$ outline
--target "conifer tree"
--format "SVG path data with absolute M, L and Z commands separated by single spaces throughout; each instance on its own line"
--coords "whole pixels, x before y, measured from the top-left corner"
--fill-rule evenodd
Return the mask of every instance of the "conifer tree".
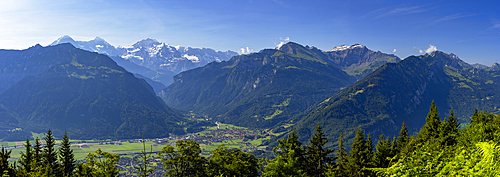
M 418 138 L 419 142 L 434 141 L 438 140 L 440 133 L 439 133 L 441 126 L 441 121 L 438 116 L 438 111 L 436 106 L 435 105 L 434 101 L 432 101 L 431 105 L 430 110 L 426 118 L 426 123 L 421 129 L 418 135 Z
M 346 177 L 348 176 L 347 172 L 348 168 L 348 154 L 344 146 L 345 141 L 344 137 L 342 133 L 340 133 L 338 140 L 338 149 L 335 153 L 335 163 L 334 176 L 339 177 Z
M 353 144 L 351 145 L 351 149 L 349 159 L 349 169 L 348 167 L 349 176 L 368 176 L 372 175 L 372 171 L 367 170 L 363 168 L 368 168 L 372 167 L 372 156 L 371 145 L 368 144 L 372 143 L 367 141 L 361 129 L 359 127 L 356 131 L 356 133 Z
M 57 170 L 58 166 L 57 161 L 57 151 L 55 148 L 55 140 L 52 133 L 50 129 L 49 129 L 44 139 L 46 144 L 44 148 L 43 147 L 43 152 L 42 161 L 44 165 L 47 165 L 52 167 L 52 170 L 58 174 Z
M 35 164 L 37 164 L 37 166 L 41 164 L 42 162 L 42 150 L 39 138 L 37 136 L 35 139 L 35 145 L 33 151 L 33 156 L 35 157 L 33 157 L 35 161 Z
M 403 123 L 402 127 L 399 133 L 398 139 L 396 144 L 398 148 L 400 151 L 407 145 L 409 140 L 407 128 L 404 122 Z
M 392 144 L 389 138 L 384 138 L 384 136 L 382 135 L 380 135 L 379 139 L 376 146 L 376 152 L 374 152 L 374 159 L 373 157 L 374 165 L 377 167 L 384 167 L 384 168 L 389 166 L 390 160 L 387 158 L 392 158 L 395 154 L 393 148 L 393 142 Z
M 21 156 L 18 162 L 19 162 L 20 166 L 20 169 L 24 170 L 26 173 L 30 173 L 31 171 L 31 166 L 30 166 L 32 162 L 34 157 L 30 142 L 28 137 L 24 145 L 25 147 L 25 152 L 21 152 Z
M 7 150 L 2 146 L 0 153 L 0 175 L 5 176 L 13 176 L 14 172 L 12 168 L 9 165 L 8 160 L 10 157 L 10 153 L 11 155 L 12 150 Z
M 335 150 L 331 149 L 324 148 L 325 144 L 329 141 L 325 136 L 325 134 L 323 133 L 320 125 L 318 125 L 316 129 L 316 134 L 313 135 L 310 140 L 311 145 L 307 147 L 307 153 L 306 151 L 308 161 L 311 165 L 311 169 L 308 170 L 307 174 L 310 176 L 324 176 L 325 172 L 327 171 L 326 164 L 332 161 L 333 159 L 334 158 L 327 156 L 330 154 L 334 152 L 334 151 Z
M 73 170 L 74 170 L 76 161 L 74 157 L 73 151 L 71 148 L 71 147 L 68 136 L 67 137 L 67 132 L 64 133 L 63 139 L 61 143 L 61 147 L 59 149 L 59 157 L 61 164 L 61 171 L 64 176 L 72 176 Z
M 442 128 L 440 132 L 440 144 L 444 146 L 450 146 L 454 145 L 458 142 L 457 137 L 458 139 L 458 121 L 456 117 L 453 112 L 453 109 L 451 109 L 450 112 L 450 116 L 444 120 L 442 124 Z

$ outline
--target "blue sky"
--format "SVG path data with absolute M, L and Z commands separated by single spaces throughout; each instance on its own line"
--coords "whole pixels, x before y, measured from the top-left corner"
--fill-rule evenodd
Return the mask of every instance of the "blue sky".
M 127 46 L 145 38 L 154 38 L 159 41 L 175 45 L 198 47 L 207 47 L 223 51 L 228 50 L 239 51 L 245 47 L 245 52 L 252 51 L 256 52 L 265 48 L 272 48 L 281 42 L 291 41 L 325 50 L 329 50 L 338 45 L 351 45 L 357 43 L 364 45 L 373 50 L 394 54 L 402 58 L 412 55 L 419 55 L 423 52 L 437 50 L 456 54 L 466 62 L 490 65 L 496 62 L 500 63 L 500 2 L 494 1 L 358 1 L 312 0 L 308 1 L 298 0 L 218 0 L 214 1 L 200 0 L 153 1 L 145 0 L 82 0 L 60 1 L 30 0 L 1 0 L 0 5 L 0 49 L 24 49 L 39 43 L 46 46 L 62 35 L 70 35 L 76 40 L 90 40 L 97 36 L 103 38 L 113 45 Z

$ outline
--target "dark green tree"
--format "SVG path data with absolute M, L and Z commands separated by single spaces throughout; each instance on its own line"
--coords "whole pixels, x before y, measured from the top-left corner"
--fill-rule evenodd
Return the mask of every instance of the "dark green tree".
M 8 160 L 10 157 L 12 150 L 7 150 L 2 146 L 0 153 L 0 175 L 5 176 L 12 176 L 14 175 L 14 171 L 9 165 Z
M 219 145 L 216 149 L 211 152 L 212 155 L 209 160 L 205 168 L 207 176 L 233 176 L 250 177 L 254 177 L 259 176 L 259 166 L 260 168 L 259 160 L 252 155 L 253 154 L 243 152 L 238 149 L 229 149 L 223 145 Z
M 380 135 L 379 139 L 376 146 L 376 152 L 374 152 L 374 156 L 373 160 L 375 167 L 381 167 L 385 168 L 389 166 L 390 162 L 390 158 L 394 157 L 394 155 L 396 155 L 394 147 L 393 148 L 394 143 L 388 138 L 384 138 L 384 136 Z
M 453 109 L 451 109 L 450 112 L 450 116 L 443 121 L 442 126 L 440 133 L 440 144 L 444 146 L 452 146 L 454 145 L 459 141 L 457 140 L 458 136 L 458 120 L 454 114 L 453 111 Z
M 334 152 L 334 150 L 333 149 L 329 149 L 324 147 L 327 142 L 329 141 L 325 136 L 320 125 L 319 124 L 316 128 L 316 134 L 313 135 L 310 140 L 310 145 L 306 147 L 307 151 L 306 150 L 307 159 L 311 165 L 309 170 L 307 171 L 307 175 L 310 176 L 325 176 L 325 172 L 327 171 L 327 163 L 329 163 L 334 160 L 333 157 L 329 157 L 330 154 Z
M 73 150 L 71 149 L 71 145 L 69 141 L 69 139 L 67 135 L 67 132 L 64 133 L 63 139 L 61 143 L 61 147 L 59 149 L 59 157 L 61 164 L 61 169 L 63 176 L 72 176 L 73 170 L 75 169 L 75 165 L 76 161 L 74 157 Z
M 40 165 L 42 162 L 42 154 L 43 154 L 41 145 L 40 140 L 37 136 L 35 139 L 35 144 L 33 150 L 33 154 L 34 158 L 33 156 L 36 165 Z
M 424 142 L 428 141 L 433 142 L 438 140 L 440 135 L 441 121 L 438 116 L 438 111 L 436 106 L 435 105 L 434 101 L 432 101 L 431 105 L 430 110 L 426 118 L 426 125 L 425 123 L 418 134 L 418 138 L 419 142 Z
M 163 148 L 161 152 L 159 152 L 159 156 L 162 157 L 162 161 L 164 164 L 164 169 L 168 170 L 165 175 L 179 177 L 204 176 L 204 170 L 203 168 L 206 163 L 206 159 L 200 155 L 201 149 L 198 143 L 192 140 L 186 141 L 182 140 L 178 140 L 175 144 L 176 148 L 169 146 Z
M 336 177 L 347 177 L 348 175 L 347 170 L 348 172 L 348 154 L 345 148 L 344 142 L 345 144 L 345 139 L 343 135 L 343 133 L 340 133 L 338 140 L 338 149 L 335 153 L 335 166 L 331 166 L 334 167 L 332 175 Z
M 396 144 L 397 149 L 401 152 L 405 148 L 409 141 L 409 137 L 407 128 L 404 122 L 403 122 Z
M 373 167 L 372 162 L 372 147 L 371 142 L 365 139 L 365 137 L 361 129 L 359 127 L 356 131 L 356 133 L 353 144 L 351 145 L 351 149 L 349 159 L 349 169 L 348 167 L 349 176 L 368 176 L 372 175 L 372 172 L 364 168 L 368 168 Z
M 57 158 L 58 154 L 56 149 L 55 148 L 55 140 L 53 135 L 50 129 L 49 129 L 44 139 L 46 144 L 45 145 L 44 149 L 43 147 L 43 152 L 42 161 L 44 165 L 48 165 L 51 166 L 53 171 L 57 174 L 59 174 L 58 169 L 57 169 L 59 166 L 57 162 Z
M 24 145 L 25 147 L 25 152 L 21 152 L 21 156 L 19 160 L 18 161 L 19 166 L 18 167 L 18 171 L 23 171 L 19 173 L 21 173 L 26 174 L 31 172 L 31 164 L 34 159 L 33 158 L 33 152 L 30 142 L 28 137 Z
M 263 176 L 305 176 L 308 169 L 307 159 L 305 155 L 305 151 L 294 130 L 286 138 L 278 140 L 278 146 L 274 147 L 272 151 L 276 154 L 276 158 L 274 160 L 268 161 L 264 168 Z

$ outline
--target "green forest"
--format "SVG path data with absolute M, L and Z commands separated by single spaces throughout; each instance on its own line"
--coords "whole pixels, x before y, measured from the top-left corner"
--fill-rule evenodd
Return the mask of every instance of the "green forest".
M 165 176 L 267 176 L 271 177 L 288 176 L 495 176 L 500 175 L 500 167 L 499 158 L 500 148 L 498 144 L 500 132 L 500 116 L 490 112 L 475 110 L 468 124 L 460 125 L 452 109 L 447 117 L 439 117 L 437 108 L 433 102 L 427 115 L 425 124 L 416 135 L 409 135 L 405 123 L 402 124 L 399 136 L 390 138 L 380 134 L 377 143 L 373 142 L 371 134 L 364 134 L 363 130 L 358 128 L 349 152 L 344 138 L 341 133 L 338 139 L 338 146 L 334 149 L 325 148 L 325 144 L 329 141 L 325 136 L 320 125 L 317 126 L 315 134 L 310 138 L 308 144 L 300 142 L 297 133 L 293 131 L 284 138 L 277 140 L 278 144 L 273 150 L 275 156 L 269 159 L 259 158 L 250 153 L 243 152 L 238 149 L 231 149 L 222 145 L 213 150 L 208 157 L 201 155 L 200 145 L 196 142 L 191 140 L 179 140 L 173 145 L 166 146 L 159 153 L 149 153 L 145 144 L 143 151 L 134 161 L 132 166 L 136 171 L 136 176 L 151 176 L 159 167 Z M 18 161 L 9 163 L 11 150 L 6 150 L 2 147 L 0 154 L 0 175 L 7 176 L 117 176 L 120 172 L 117 163 L 121 156 L 105 152 L 99 149 L 92 153 L 88 153 L 85 160 L 76 162 L 66 133 L 58 150 L 55 146 L 55 140 L 50 129 L 44 137 L 45 147 L 41 145 L 37 138 L 32 146 L 28 138 L 25 143 L 25 150 Z

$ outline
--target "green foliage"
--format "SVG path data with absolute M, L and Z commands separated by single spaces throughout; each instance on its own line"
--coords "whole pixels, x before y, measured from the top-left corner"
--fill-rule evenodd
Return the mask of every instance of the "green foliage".
M 349 176 L 367 176 L 371 175 L 371 171 L 364 168 L 369 168 L 374 166 L 372 159 L 373 157 L 373 151 L 372 153 L 373 148 L 371 138 L 366 139 L 364 134 L 359 127 L 356 131 L 356 135 L 353 143 L 351 146 L 351 150 L 348 159 L 349 162 L 348 169 Z
M 53 172 L 54 170 L 56 174 L 62 174 L 58 171 L 59 165 L 57 161 L 58 158 L 56 157 L 58 156 L 57 151 L 55 148 L 55 140 L 53 135 L 50 129 L 49 129 L 44 139 L 45 141 L 45 145 L 43 149 L 42 162 L 42 164 L 46 166 L 50 166 L 52 169 Z
M 276 155 L 274 160 L 268 160 L 266 165 L 264 167 L 264 171 L 261 176 L 270 177 L 293 176 L 307 176 L 307 171 L 311 168 L 308 164 L 304 149 L 296 134 L 294 130 L 284 139 L 279 139 L 278 141 L 279 145 L 273 149 L 273 150 Z
M 153 159 L 152 149 L 152 145 L 150 145 L 150 150 L 149 154 L 147 153 L 144 138 L 142 139 L 143 149 L 139 156 L 140 156 L 140 160 L 137 160 L 135 156 L 133 159 L 134 161 L 133 168 L 137 170 L 139 176 L 143 176 L 145 177 L 150 175 L 154 170 L 155 163 L 153 163 L 154 157 Z
M 119 172 L 117 164 L 121 156 L 112 154 L 108 152 L 104 152 L 99 148 L 93 153 L 88 153 L 87 155 L 86 164 L 78 164 L 75 172 L 75 176 L 87 176 L 106 177 L 117 176 Z
M 11 155 L 12 150 L 7 150 L 2 146 L 0 153 L 0 175 L 2 175 L 13 176 L 14 172 L 10 165 L 9 167 L 8 159 L 10 158 L 10 153 Z
M 69 139 L 66 132 L 65 133 L 59 149 L 59 158 L 61 165 L 61 167 L 60 172 L 61 170 L 63 176 L 72 176 L 76 161 L 74 156 L 73 151 L 70 144 Z
M 31 167 L 30 165 L 34 160 L 33 150 L 32 150 L 29 138 L 27 138 L 24 145 L 25 147 L 25 152 L 21 152 L 21 157 L 18 162 L 19 164 L 18 168 L 21 170 L 25 171 L 26 173 L 30 173 L 31 171 Z
M 332 149 L 325 148 L 325 144 L 329 141 L 325 136 L 320 125 L 318 125 L 316 129 L 316 133 L 311 137 L 310 141 L 310 145 L 306 146 L 306 154 L 308 161 L 309 164 L 311 165 L 307 172 L 308 176 L 325 176 L 325 174 L 328 170 L 327 165 L 328 164 L 334 160 L 333 158 L 329 156 L 330 154 L 334 152 L 334 150 Z
M 238 149 L 229 149 L 223 145 L 219 145 L 216 149 L 211 152 L 212 155 L 208 161 L 207 165 L 204 167 L 206 171 L 206 175 L 211 176 L 240 176 L 244 177 L 259 176 L 259 166 L 260 168 L 259 160 L 252 155 L 253 154 L 243 152 Z
M 192 140 L 186 141 L 182 140 L 178 140 L 175 144 L 175 148 L 169 145 L 163 148 L 161 152 L 160 151 L 158 155 L 163 158 L 161 160 L 165 166 L 163 167 L 166 171 L 166 175 L 171 176 L 177 176 L 181 177 L 188 176 L 204 176 L 204 171 L 203 167 L 206 162 L 206 159 L 200 155 L 201 151 L 199 144 Z

